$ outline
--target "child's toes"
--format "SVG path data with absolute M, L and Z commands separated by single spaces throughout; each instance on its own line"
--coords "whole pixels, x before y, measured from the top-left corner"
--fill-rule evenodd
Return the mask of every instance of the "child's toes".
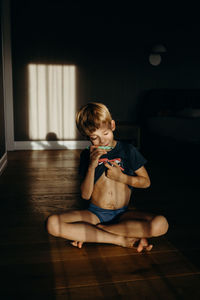
M 138 252 L 142 252 L 143 249 L 148 247 L 148 244 L 147 239 L 143 238 L 141 239 L 140 239 L 137 249 Z
M 77 241 L 73 241 L 72 243 L 71 241 L 71 245 L 76 246 L 74 247 L 78 247 L 78 242 Z
M 138 252 L 142 252 L 142 251 L 144 247 L 142 243 L 140 241 L 138 247 L 137 245 L 137 250 Z
M 79 247 L 77 248 L 82 248 L 83 242 L 78 242 L 77 246 Z
M 152 243 L 150 246 L 149 244 L 146 248 L 147 251 L 151 251 L 153 247 Z

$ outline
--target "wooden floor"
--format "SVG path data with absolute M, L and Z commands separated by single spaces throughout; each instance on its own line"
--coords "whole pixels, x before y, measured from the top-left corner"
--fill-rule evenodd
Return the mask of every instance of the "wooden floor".
M 191 170 L 162 161 L 150 161 L 148 166 L 153 185 L 147 190 L 135 190 L 131 205 L 135 205 L 139 208 L 165 214 L 169 220 L 170 230 L 165 237 L 153 239 L 154 247 L 151 253 L 138 253 L 134 250 L 103 244 L 87 244 L 81 249 L 74 248 L 64 240 L 49 236 L 45 230 L 45 220 L 49 214 L 73 208 L 83 207 L 83 203 L 79 199 L 79 184 L 77 175 L 79 154 L 78 150 L 58 150 L 54 151 L 30 151 L 8 152 L 9 164 L 0 179 L 0 193 L 1 203 L 0 222 L 1 226 L 0 241 L 0 264 L 1 276 L 0 299 L 135 299 L 146 300 L 167 299 L 200 299 L 200 226 L 198 206 L 199 196 L 199 176 L 193 174 Z

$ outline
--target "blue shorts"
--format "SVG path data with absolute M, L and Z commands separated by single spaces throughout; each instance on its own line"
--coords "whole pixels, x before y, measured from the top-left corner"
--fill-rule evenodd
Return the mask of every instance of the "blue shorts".
M 102 223 L 108 223 L 113 224 L 117 222 L 118 222 L 119 218 L 123 213 L 127 211 L 128 207 L 129 206 L 125 206 L 119 209 L 114 210 L 110 209 L 104 209 L 97 206 L 91 203 L 90 202 L 88 209 L 89 211 L 93 213 L 99 218 L 101 224 Z

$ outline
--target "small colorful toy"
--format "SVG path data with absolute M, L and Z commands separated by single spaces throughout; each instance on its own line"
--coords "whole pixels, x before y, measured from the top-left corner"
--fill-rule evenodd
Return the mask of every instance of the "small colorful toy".
M 98 146 L 97 148 L 106 150 L 110 150 L 114 148 L 110 146 Z
M 97 146 L 96 148 L 107 150 L 111 150 L 114 148 L 110 146 Z M 91 147 L 89 146 L 86 148 L 88 149 Z

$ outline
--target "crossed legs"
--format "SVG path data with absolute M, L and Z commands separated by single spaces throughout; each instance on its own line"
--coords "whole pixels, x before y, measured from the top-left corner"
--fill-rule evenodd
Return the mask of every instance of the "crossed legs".
M 132 248 L 138 240 L 139 242 L 137 249 L 139 252 L 143 250 L 147 246 L 147 250 L 151 250 L 152 246 L 148 244 L 146 238 L 165 234 L 168 229 L 168 224 L 166 219 L 162 216 L 156 216 L 134 211 L 129 211 L 123 214 L 117 224 L 109 225 L 101 225 L 97 216 L 88 210 L 74 210 L 58 215 L 50 215 L 47 221 L 47 230 L 51 235 L 64 238 L 73 241 L 72 244 L 77 247 L 81 248 L 83 242 L 106 243 Z
M 53 215 L 48 218 L 47 223 L 47 228 L 48 232 L 54 236 L 61 237 L 70 240 L 75 241 L 79 241 L 80 245 L 84 242 L 106 243 L 118 245 L 125 247 L 130 247 L 134 244 L 135 240 L 134 238 L 128 238 L 112 233 L 106 231 L 96 226 L 99 222 L 98 217 L 92 213 L 86 210 L 78 210 L 76 211 L 70 211 L 64 214 L 58 215 Z

